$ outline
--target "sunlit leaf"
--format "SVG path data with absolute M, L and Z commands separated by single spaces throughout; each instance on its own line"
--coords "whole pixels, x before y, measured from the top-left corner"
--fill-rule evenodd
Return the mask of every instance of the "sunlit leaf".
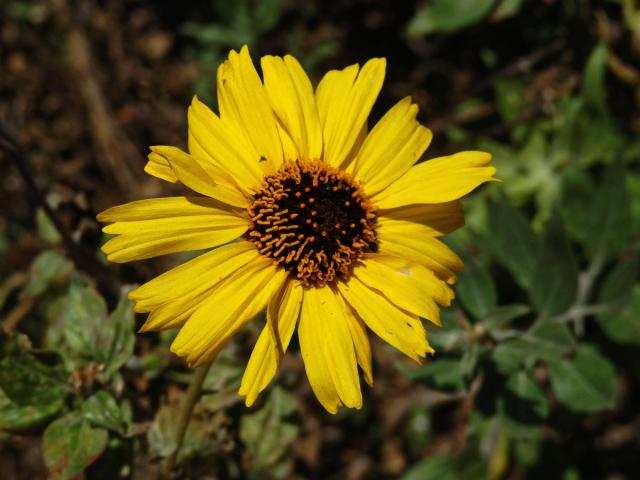
M 52 479 L 72 479 L 78 476 L 102 454 L 107 445 L 108 435 L 106 430 L 92 428 L 88 421 L 75 414 L 70 414 L 51 423 L 45 431 L 43 438 L 43 457 Z

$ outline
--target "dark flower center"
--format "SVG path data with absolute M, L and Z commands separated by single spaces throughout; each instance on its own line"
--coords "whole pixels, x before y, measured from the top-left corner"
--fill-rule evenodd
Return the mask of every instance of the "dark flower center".
M 269 257 L 299 279 L 306 286 L 322 286 L 337 279 L 346 279 L 351 273 L 354 263 L 367 252 L 377 252 L 377 241 L 374 227 L 376 218 L 371 204 L 358 184 L 353 181 L 347 173 L 340 171 L 321 161 L 297 161 L 284 163 L 278 172 L 266 175 L 262 188 L 253 196 L 254 201 L 248 208 L 251 221 L 246 237 L 248 241 L 255 243 L 261 254 Z

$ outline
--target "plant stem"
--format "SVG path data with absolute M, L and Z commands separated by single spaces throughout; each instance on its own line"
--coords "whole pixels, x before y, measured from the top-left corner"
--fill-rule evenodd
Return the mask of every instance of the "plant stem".
M 182 446 L 187 429 L 192 416 L 193 408 L 199 399 L 203 384 L 212 363 L 210 363 L 195 370 L 193 378 L 189 386 L 182 404 L 178 420 L 178 424 L 176 432 L 176 446 L 173 452 L 167 458 L 163 467 L 161 476 L 162 480 L 169 480 L 175 467 L 179 452 Z

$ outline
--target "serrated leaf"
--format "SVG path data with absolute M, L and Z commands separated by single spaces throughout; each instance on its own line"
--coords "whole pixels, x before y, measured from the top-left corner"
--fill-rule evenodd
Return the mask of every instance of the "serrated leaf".
M 578 266 L 573 252 L 564 233 L 562 225 L 555 216 L 548 227 L 544 241 L 536 258 L 536 265 L 533 272 L 531 283 L 528 290 L 532 302 L 541 316 L 548 317 L 565 312 L 571 305 L 575 299 L 577 290 L 578 272 Z
M 35 258 L 31 266 L 28 281 L 23 290 L 23 295 L 33 298 L 43 293 L 54 283 L 67 276 L 73 269 L 72 263 L 65 257 L 57 252 L 52 250 L 48 250 L 43 252 Z
M 299 427 L 293 423 L 288 422 L 284 419 L 295 411 L 295 402 L 292 396 L 279 387 L 275 387 L 270 392 L 264 406 L 255 413 L 245 414 L 240 421 L 239 435 L 250 455 L 249 467 L 252 473 L 259 476 L 267 474 L 270 478 L 286 478 L 290 475 L 291 465 L 291 459 L 286 454 L 299 433 Z
M 52 479 L 62 480 L 75 478 L 97 459 L 101 456 L 107 444 L 108 434 L 105 429 L 92 429 L 88 421 L 73 413 L 51 423 L 45 431 L 43 438 L 43 457 Z
M 527 220 L 505 198 L 490 206 L 489 213 L 489 219 L 493 237 L 494 255 L 512 274 L 520 286 L 526 289 L 529 287 L 537 263 L 538 241 Z
M 536 324 L 528 331 L 518 337 L 508 339 L 498 344 L 493 353 L 493 358 L 499 370 L 506 373 L 514 372 L 522 366 L 531 367 L 538 361 L 554 362 L 575 348 L 575 341 L 566 325 L 556 320 L 546 320 Z
M 121 410 L 114 398 L 106 391 L 100 390 L 83 402 L 81 409 L 82 417 L 89 421 L 93 426 L 102 427 L 124 434 L 125 426 Z
M 559 401 L 570 410 L 582 413 L 590 413 L 613 408 L 616 402 L 618 391 L 615 368 L 611 362 L 597 351 L 595 347 L 588 345 L 580 345 L 574 358 L 565 360 L 550 365 L 550 375 L 552 388 Z
M 58 403 L 70 392 L 67 384 L 68 374 L 58 356 L 54 354 L 48 355 L 46 359 L 49 363 L 44 362 L 30 351 L 30 345 L 27 338 L 21 335 L 14 335 L 3 347 L 0 362 L 0 387 L 14 403 L 21 406 L 30 405 L 40 407 Z
M 493 307 L 495 307 L 497 300 L 497 294 L 491 277 L 477 261 L 472 257 L 462 254 L 465 266 L 465 270 L 459 275 L 456 290 L 457 296 L 467 310 L 478 320 L 482 320 Z
M 617 313 L 604 314 L 598 315 L 598 323 L 608 338 L 615 342 L 622 344 L 640 346 L 640 285 L 636 284 L 631 292 L 631 296 L 627 302 Z
M 435 0 L 417 12 L 407 27 L 408 34 L 414 36 L 423 35 L 436 32 L 450 32 L 458 30 L 474 24 L 486 17 L 490 12 L 493 6 L 494 0 Z

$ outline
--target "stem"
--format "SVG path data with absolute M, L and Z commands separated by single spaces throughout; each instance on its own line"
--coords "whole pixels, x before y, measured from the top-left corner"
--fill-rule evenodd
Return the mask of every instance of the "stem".
M 195 370 L 195 373 L 186 393 L 186 396 L 183 402 L 178 420 L 178 425 L 176 433 L 176 447 L 166 460 L 161 476 L 161 480 L 169 480 L 176 463 L 178 455 L 184 440 L 185 434 L 192 416 L 193 408 L 199 399 L 204 381 L 211 366 L 211 362 Z

